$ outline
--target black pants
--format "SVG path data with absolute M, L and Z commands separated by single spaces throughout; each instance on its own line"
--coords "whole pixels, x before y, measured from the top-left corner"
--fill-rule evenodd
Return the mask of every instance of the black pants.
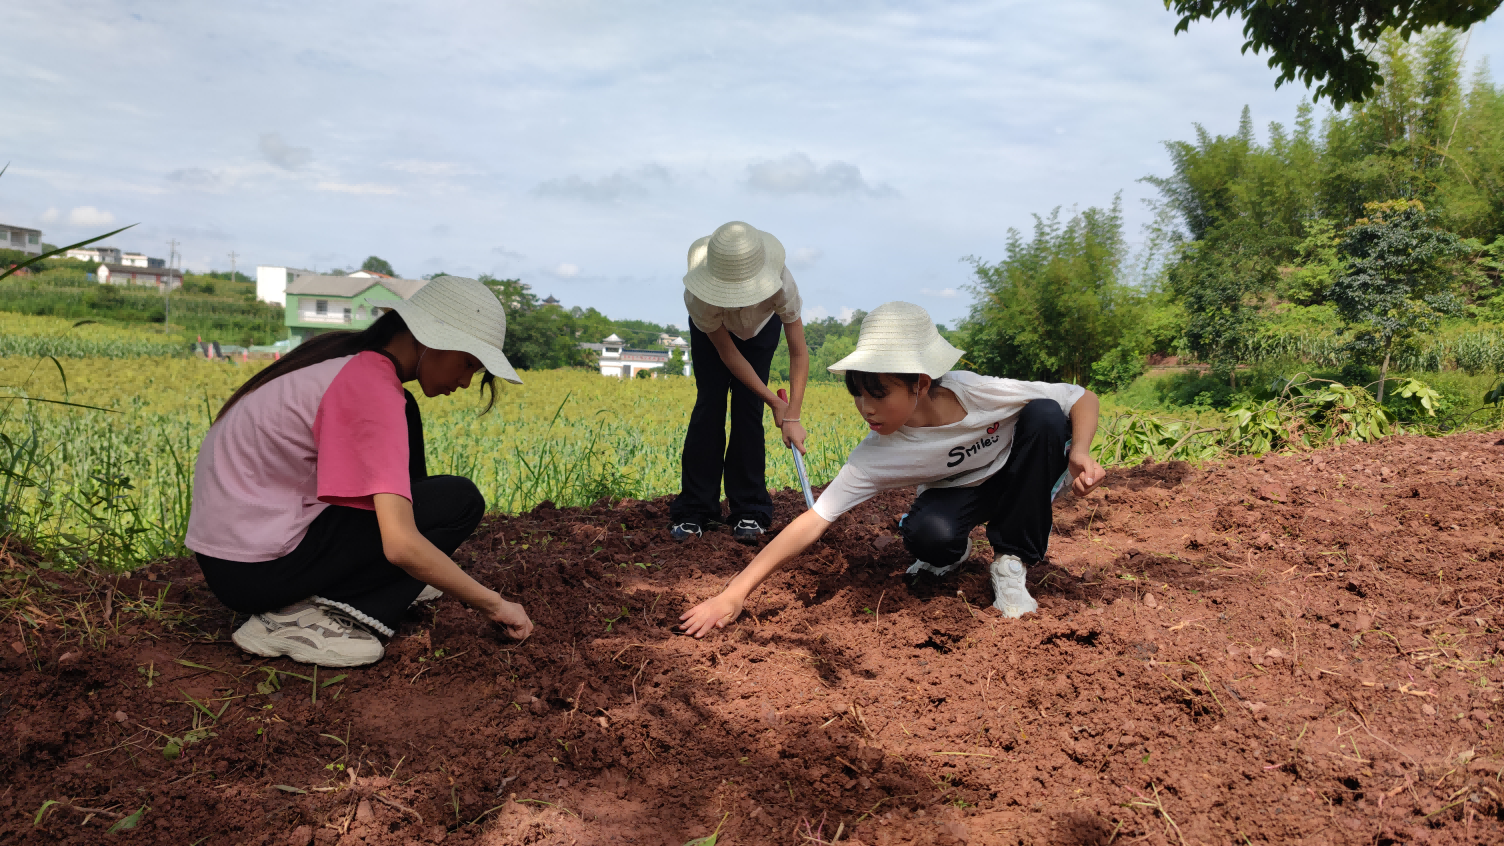
M 1015 554 L 1027 565 L 1045 558 L 1052 524 L 1052 498 L 1055 486 L 1068 467 L 1066 451 L 1071 435 L 1070 420 L 1055 401 L 1039 399 L 1028 403 L 1016 419 L 1012 449 L 1003 469 L 975 487 L 930 488 L 917 497 L 900 529 L 907 548 L 919 559 L 938 566 L 953 564 L 965 551 L 969 533 L 976 525 L 987 523 L 987 537 L 996 555 Z
M 772 505 L 765 478 L 764 403 L 726 367 L 709 336 L 697 328 L 690 319 L 691 354 L 698 393 L 688 426 L 681 458 L 681 491 L 670 507 L 671 521 L 704 523 L 721 520 L 720 493 L 723 478 L 732 523 L 750 517 L 766 528 L 772 524 Z M 759 379 L 766 383 L 783 326 L 776 313 L 762 330 L 749 341 L 732 335 L 732 342 L 749 363 Z M 730 393 L 730 437 L 728 443 L 725 431 L 728 388 Z
M 217 598 L 234 611 L 250 614 L 274 610 L 316 596 L 357 612 L 354 616 L 390 636 L 404 612 L 425 585 L 385 559 L 375 511 L 343 506 L 329 506 L 313 521 L 301 543 L 289 554 L 270 561 L 250 563 L 224 560 L 200 554 L 196 556 L 207 583 Z M 473 482 L 460 476 L 427 476 L 420 417 L 415 399 L 407 393 L 407 413 L 414 516 L 419 532 L 446 554 L 450 554 L 474 532 L 484 514 L 485 501 Z

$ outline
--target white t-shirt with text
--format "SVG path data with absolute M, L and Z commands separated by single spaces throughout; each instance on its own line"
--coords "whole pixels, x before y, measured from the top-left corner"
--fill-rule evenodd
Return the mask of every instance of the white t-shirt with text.
M 940 388 L 952 391 L 967 414 L 961 421 L 937 427 L 902 427 L 891 435 L 869 434 L 852 452 L 844 466 L 816 502 L 814 510 L 828 522 L 884 490 L 917 485 L 921 492 L 930 487 L 969 487 L 978 485 L 1003 468 L 1011 452 L 1016 415 L 1033 399 L 1055 400 L 1067 415 L 1085 390 L 1072 384 L 1023 381 L 982 375 L 966 371 L 952 371 L 943 377 Z

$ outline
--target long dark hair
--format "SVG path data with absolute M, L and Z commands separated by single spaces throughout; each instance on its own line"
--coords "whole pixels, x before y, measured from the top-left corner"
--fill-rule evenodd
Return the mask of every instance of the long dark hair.
M 215 418 L 216 423 L 241 399 L 266 383 L 281 376 L 332 359 L 354 355 L 360 352 L 383 350 L 400 332 L 407 331 L 406 323 L 397 312 L 388 310 L 370 326 L 363 330 L 337 330 L 321 334 L 301 343 L 279 359 L 253 376 L 237 389 L 221 408 Z M 495 401 L 495 384 L 493 375 L 488 370 L 481 379 L 482 390 L 488 392 L 490 398 L 481 413 L 489 412 Z

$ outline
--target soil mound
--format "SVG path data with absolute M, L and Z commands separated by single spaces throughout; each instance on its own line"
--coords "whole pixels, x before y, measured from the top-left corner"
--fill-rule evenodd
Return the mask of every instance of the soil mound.
M 1501 635 L 1504 624 L 1504 447 L 1497 434 L 1417 437 L 1197 468 L 1174 462 L 1114 471 L 1092 496 L 1058 501 L 1050 560 L 1029 570 L 1040 613 L 1012 622 L 992 609 L 983 530 L 970 567 L 956 579 L 908 586 L 900 576 L 910 560 L 894 531 L 909 494 L 889 493 L 840 520 L 822 543 L 770 580 L 734 626 L 700 642 L 673 633 L 679 613 L 715 591 L 753 556 L 723 529 L 682 545 L 667 539 L 665 502 L 631 502 L 490 518 L 457 557 L 483 581 L 526 603 L 538 626 L 530 641 L 513 645 L 451 598 L 412 612 L 380 664 L 344 672 L 251 658 L 227 641 L 237 620 L 215 602 L 188 560 L 105 582 L 12 568 L 1 582 L 8 634 L 0 638 L 0 841 L 17 844 L 106 842 L 200 844 L 681 844 L 719 829 L 721 843 L 1459 843 L 1504 843 Z M 799 493 L 776 496 L 779 525 L 803 510 Z

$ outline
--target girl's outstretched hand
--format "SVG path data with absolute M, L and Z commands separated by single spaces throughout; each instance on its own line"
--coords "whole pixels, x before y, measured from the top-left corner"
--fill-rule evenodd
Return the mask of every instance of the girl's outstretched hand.
M 526 639 L 533 632 L 533 624 L 522 606 L 498 597 L 496 606 L 488 610 L 487 615 L 491 621 L 503 627 L 507 635 L 519 641 Z
M 680 630 L 697 638 L 702 638 L 716 628 L 723 628 L 735 620 L 742 611 L 743 602 L 722 593 L 697 605 L 682 615 Z

